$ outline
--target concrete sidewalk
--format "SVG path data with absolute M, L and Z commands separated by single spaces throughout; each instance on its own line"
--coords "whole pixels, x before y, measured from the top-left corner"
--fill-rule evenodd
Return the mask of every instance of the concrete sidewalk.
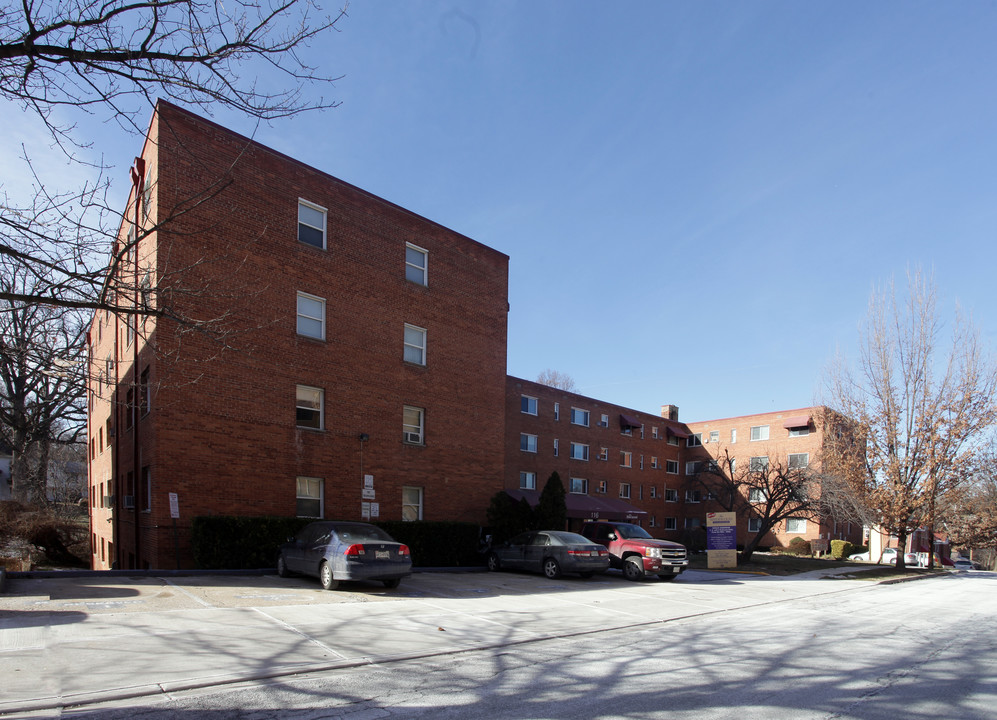
M 0 712 L 4 714 L 75 706 L 278 676 L 530 642 L 581 633 L 610 631 L 821 594 L 875 590 L 876 584 L 859 580 L 834 580 L 796 576 L 780 578 L 690 570 L 675 582 L 628 582 L 615 572 L 588 580 L 569 578 L 551 581 L 541 576 L 510 573 L 451 574 L 419 573 L 393 591 L 362 583 L 339 592 L 323 592 L 311 579 L 260 577 L 89 577 L 58 579 L 7 579 L 7 592 L 0 599 Z

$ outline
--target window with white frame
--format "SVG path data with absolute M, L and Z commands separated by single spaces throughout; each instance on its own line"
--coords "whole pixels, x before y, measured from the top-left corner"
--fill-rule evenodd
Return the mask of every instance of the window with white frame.
M 665 502 L 679 502 L 679 495 L 678 490 L 674 489 L 665 488 Z
M 750 441 L 761 441 L 769 439 L 769 425 L 764 425 L 762 426 L 752 426 L 750 429 Z
M 577 494 L 588 494 L 588 480 L 579 478 L 570 478 L 570 493 Z
M 663 526 L 665 530 L 677 530 L 677 519 L 674 517 L 665 517 L 664 520 L 664 526 Z
M 555 402 L 554 405 L 554 417 L 555 421 L 559 421 L 559 403 Z
M 789 467 L 791 469 L 803 469 L 808 467 L 809 461 L 809 453 L 791 453 L 788 455 Z
M 632 452 L 628 451 L 621 451 L 621 466 L 628 468 L 632 467 Z
M 598 423 L 600 427 L 609 427 L 609 418 L 608 414 L 601 414 L 599 423 Z
M 801 437 L 808 436 L 810 432 L 809 426 L 802 426 L 804 427 L 789 428 L 789 437 Z
M 651 515 L 649 519 L 649 527 L 653 528 L 657 526 L 656 516 L 652 515 Z
M 559 441 L 556 437 L 553 441 L 553 454 L 556 458 L 559 454 Z
M 323 518 L 323 497 L 324 485 L 323 480 L 319 478 L 298 476 L 296 480 L 296 515 L 300 517 Z
M 299 198 L 298 207 L 298 241 L 322 249 L 326 249 L 326 209 Z
M 658 463 L 658 459 L 656 456 L 652 456 L 651 459 L 651 467 L 652 469 L 656 469 L 659 467 Z
M 589 457 L 589 446 L 585 444 L 571 442 L 570 457 L 575 460 L 579 460 L 588 461 Z
M 685 475 L 690 476 L 696 475 L 700 471 L 702 466 L 699 461 L 687 461 L 685 465 Z
M 702 445 L 702 433 L 696 433 L 689 436 L 686 441 L 686 447 L 698 447 Z
M 425 287 L 428 283 L 428 251 L 410 243 L 406 243 L 406 280 Z
M 658 431 L 658 427 L 656 426 L 652 426 L 652 439 L 658 439 L 659 436 Z
M 675 460 L 666 460 L 665 465 L 666 473 L 673 474 L 679 474 L 679 462 Z
M 423 487 L 405 486 L 402 489 L 402 521 L 417 521 L 423 519 Z
M 736 458 L 729 458 L 729 468 L 732 479 L 736 471 L 736 467 L 737 463 Z
M 733 428 L 731 430 L 730 439 L 730 443 L 732 444 L 736 444 L 737 438 L 737 430 Z
M 520 483 L 519 485 L 520 489 L 535 490 L 536 488 L 536 472 L 520 471 L 519 475 L 520 477 Z
M 719 442 L 719 430 L 712 430 L 709 434 L 709 443 L 715 443 Z
M 598 458 L 602 461 L 608 461 L 608 447 L 601 447 Z
M 296 427 L 320 430 L 324 428 L 324 390 L 299 384 L 296 388 Z
M 521 451 L 535 453 L 537 452 L 537 436 L 532 434 L 521 433 L 521 438 L 520 447 Z
M 807 531 L 807 521 L 803 518 L 787 518 L 785 522 L 786 532 L 788 534 L 805 534 Z
M 648 496 L 652 499 L 656 499 L 658 497 L 657 492 L 656 486 L 652 485 L 651 485 L 649 489 L 649 493 L 651 494 Z
M 685 494 L 685 501 L 688 503 L 697 503 L 701 502 L 702 498 L 702 494 L 700 490 L 687 490 Z
M 521 397 L 521 412 L 525 414 L 536 415 L 538 414 L 538 398 L 529 396 L 523 395 Z
M 758 533 L 761 528 L 761 518 L 749 518 L 748 521 L 747 528 L 748 532 L 754 533 Z
M 641 453 L 638 460 L 639 469 L 643 470 L 644 468 L 644 457 Z
M 667 444 L 674 446 L 679 446 L 679 440 L 678 436 L 677 436 L 672 433 L 667 433 Z
M 619 497 L 623 499 L 629 499 L 631 496 L 631 487 L 630 483 L 621 483 L 619 490 Z
M 767 456 L 758 456 L 754 457 L 751 457 L 749 461 L 749 472 L 763 472 L 767 471 L 769 464 L 769 460 Z
M 749 502 L 756 503 L 762 503 L 767 501 L 767 493 L 764 489 L 758 488 L 750 488 L 749 493 Z
M 574 424 L 587 427 L 589 426 L 589 419 L 590 415 L 589 411 L 576 408 L 571 408 L 571 423 Z
M 410 324 L 404 324 L 404 360 L 407 362 L 420 365 L 426 365 L 427 330 Z
M 606 494 L 608 491 L 608 482 L 604 480 L 600 480 L 597 487 L 597 492 L 601 494 Z
M 321 340 L 325 340 L 325 320 L 326 302 L 323 298 L 301 292 L 297 292 L 297 334 Z
M 420 445 L 424 444 L 424 417 L 425 413 L 423 408 L 411 406 L 403 406 L 403 443 Z

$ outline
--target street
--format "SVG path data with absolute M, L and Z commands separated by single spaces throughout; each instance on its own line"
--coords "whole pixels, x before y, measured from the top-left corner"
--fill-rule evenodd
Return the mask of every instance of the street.
M 261 657 L 272 667 L 309 658 L 298 673 L 238 680 L 236 672 L 219 684 L 202 668 L 203 684 L 189 671 L 187 681 L 128 696 L 125 688 L 78 709 L 42 708 L 15 717 L 185 718 L 485 718 L 883 718 L 993 718 L 997 700 L 997 634 L 993 599 L 997 574 L 973 572 L 887 585 L 858 580 L 777 578 L 690 571 L 676 583 L 630 583 L 610 575 L 591 582 L 504 573 L 456 576 L 419 574 L 411 579 L 409 596 L 354 593 L 367 599 L 292 607 L 280 604 L 261 610 L 289 627 L 282 630 L 298 639 L 289 647 L 263 638 L 250 626 L 249 635 L 268 645 L 256 653 L 249 668 L 259 670 Z M 120 673 L 136 666 L 136 645 L 120 645 L 103 662 Z M 360 637 L 382 652 L 366 661 L 349 649 Z M 167 650 L 163 649 L 163 680 L 177 672 Z M 68 644 L 60 651 L 78 659 L 88 650 Z M 187 645 L 191 667 L 208 658 L 195 657 L 201 645 Z M 6 678 L 15 658 L 0 656 Z M 214 653 L 239 641 L 213 641 Z M 216 654 L 215 671 L 225 670 L 226 658 Z M 173 609 L 160 616 L 166 622 L 185 611 Z M 381 631 L 371 636 L 365 618 Z M 0 595 L 0 609 L 12 600 Z M 315 594 L 305 580 L 300 589 Z M 102 616 L 122 620 L 120 612 Z

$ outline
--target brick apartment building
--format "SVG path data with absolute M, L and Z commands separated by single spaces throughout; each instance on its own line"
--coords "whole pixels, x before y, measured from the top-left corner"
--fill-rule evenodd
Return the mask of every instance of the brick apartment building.
M 689 449 L 685 473 L 694 474 L 694 465 L 706 458 L 716 461 L 729 455 L 742 470 L 758 464 L 780 463 L 783 467 L 819 469 L 820 450 L 827 429 L 823 425 L 823 407 L 807 407 L 793 410 L 764 413 L 687 424 L 691 435 L 687 442 Z M 799 537 L 821 546 L 833 539 L 843 539 L 859 544 L 862 540 L 862 526 L 856 523 L 840 522 L 829 516 L 818 521 L 801 517 L 789 519 L 779 524 L 761 540 L 760 546 L 787 546 L 794 537 Z M 743 543 L 748 534 L 757 532 L 760 525 L 758 517 L 742 516 L 738 518 L 738 543 Z M 690 514 L 689 523 L 705 525 L 706 512 L 722 511 L 721 506 L 707 498 L 702 498 L 704 502 L 696 519 Z
M 125 253 L 118 271 L 137 287 L 124 302 L 157 302 L 168 294 L 185 318 L 203 322 L 202 328 L 147 316 L 132 324 L 104 312 L 97 312 L 90 328 L 89 459 L 93 568 L 191 567 L 189 527 L 194 516 L 217 514 L 482 521 L 491 496 L 502 486 L 505 451 L 495 439 L 504 437 L 508 256 L 166 102 L 155 108 L 145 146 L 133 169 L 133 187 L 120 242 L 140 228 L 138 247 Z M 171 517 L 171 493 L 180 518 Z
M 506 445 L 505 490 L 515 498 L 525 497 L 534 505 L 549 476 L 556 470 L 565 487 L 570 530 L 578 530 L 584 520 L 596 518 L 623 520 L 641 525 L 658 538 L 682 540 L 686 510 L 682 464 L 682 445 L 689 432 L 677 419 L 678 408 L 664 405 L 661 416 L 640 412 L 512 376 L 507 378 L 506 407 Z

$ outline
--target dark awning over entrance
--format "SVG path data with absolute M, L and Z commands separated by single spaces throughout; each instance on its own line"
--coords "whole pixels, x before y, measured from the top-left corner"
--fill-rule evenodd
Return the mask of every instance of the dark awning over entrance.
M 625 521 L 634 521 L 648 513 L 622 500 L 575 493 L 567 493 L 565 497 L 568 518 L 583 519 L 601 519 Z M 539 491 L 531 490 L 507 489 L 505 492 L 517 501 L 524 497 L 533 507 L 539 503 Z

